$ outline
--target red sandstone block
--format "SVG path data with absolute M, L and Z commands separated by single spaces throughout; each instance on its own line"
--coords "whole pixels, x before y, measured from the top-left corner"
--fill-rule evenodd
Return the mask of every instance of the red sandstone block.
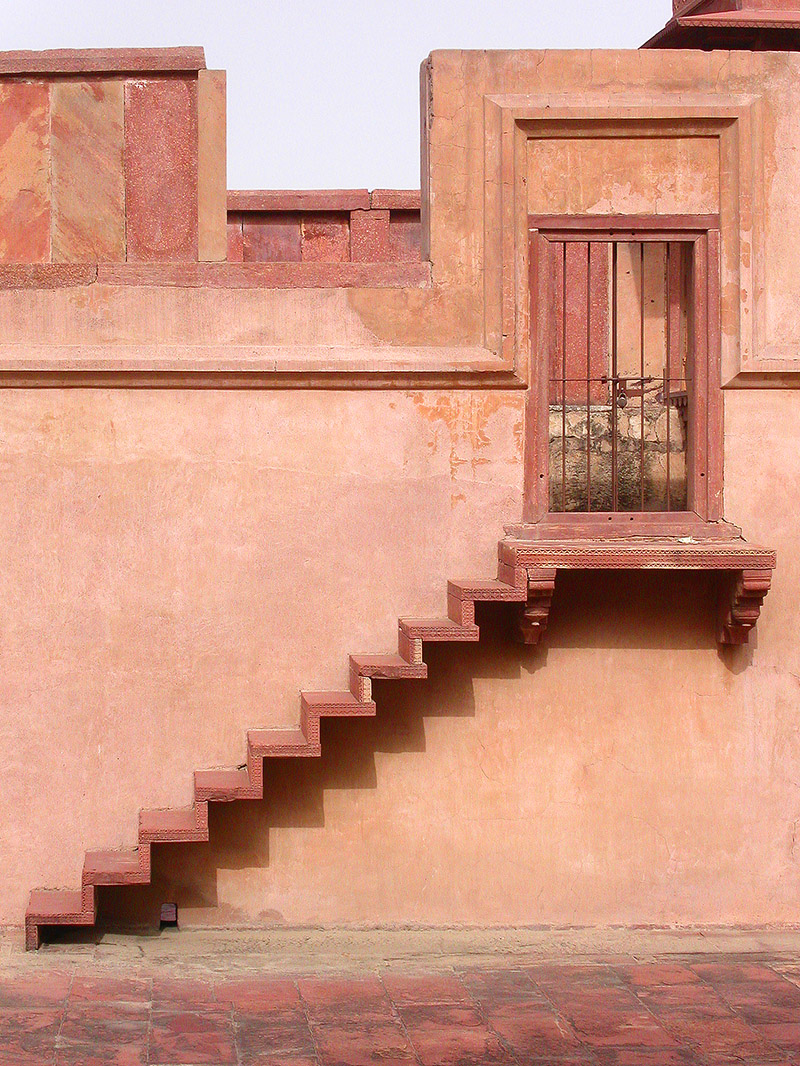
M 208 824 L 207 805 L 199 804 L 194 808 L 151 810 L 141 810 L 139 817 L 139 833 L 141 841 L 204 841 L 208 839 Z
M 246 977 L 218 983 L 215 990 L 216 999 L 221 1004 L 234 1006 L 237 1010 L 260 1011 L 283 1015 L 301 1011 L 300 997 L 296 984 L 290 980 L 271 977 Z
M 470 599 L 478 601 L 518 601 L 527 600 L 527 586 L 523 588 L 517 588 L 509 584 L 494 580 L 468 580 L 456 580 L 448 582 L 448 595 L 461 599 Z
M 453 976 L 423 975 L 416 976 L 387 974 L 383 976 L 383 983 L 392 1002 L 398 1007 L 416 1004 L 436 1004 L 469 1003 L 469 994 L 459 979 Z
M 149 1054 L 152 1063 L 178 1063 L 231 1065 L 237 1061 L 234 1043 L 233 1022 L 230 1012 L 153 1012 Z
M 389 235 L 394 261 L 403 262 L 419 262 L 421 258 L 421 224 L 419 212 L 400 210 L 391 210 L 390 215 Z
M 299 992 L 304 1002 L 311 1008 L 323 1008 L 340 1006 L 345 1004 L 382 1002 L 386 1000 L 386 991 L 377 977 L 355 978 L 301 978 L 298 982 Z
M 243 220 L 242 215 L 234 213 L 229 213 L 227 223 L 227 262 L 242 262 L 244 257 L 243 244 Z
M 0 1011 L 32 1010 L 63 1004 L 66 1000 L 72 979 L 71 973 L 53 972 L 38 972 L 30 975 L 5 973 L 0 979 Z
M 97 266 L 88 264 L 36 263 L 0 264 L 0 289 L 50 289 L 88 285 L 97 281 Z
M 159 977 L 155 977 L 153 981 L 152 994 L 152 1006 L 154 1011 L 214 1010 L 219 1011 L 224 1009 L 226 1005 L 219 1002 L 216 997 L 214 985 L 209 981 Z
M 383 1063 L 387 1066 L 399 1066 L 406 1063 L 410 1066 L 418 1061 L 411 1045 L 400 1024 L 390 1017 L 378 1024 L 366 1019 L 358 1018 L 342 1024 L 333 1023 L 314 1026 L 314 1041 L 322 1063 L 351 1064 Z
M 49 86 L 45 83 L 8 82 L 0 85 L 0 173 L 2 177 L 0 188 L 0 261 L 10 263 L 31 263 L 46 262 L 50 257 L 49 124 Z
M 196 261 L 198 256 L 198 210 L 197 187 L 198 163 L 197 98 L 196 81 L 184 77 L 156 80 L 131 80 L 126 83 L 125 104 L 125 175 L 128 260 L 165 262 Z
M 321 753 L 316 746 L 310 743 L 301 730 L 281 729 L 248 731 L 248 744 L 252 753 L 257 756 L 264 757 L 306 757 L 317 756 Z
M 246 770 L 219 770 L 199 771 L 194 773 L 195 791 L 198 800 L 214 800 L 218 802 L 230 802 L 240 799 L 252 798 L 261 792 L 251 784 L 250 778 Z
M 111 74 L 141 72 L 156 73 L 164 71 L 195 71 L 206 68 L 203 47 L 179 47 L 140 49 L 134 48 L 104 49 L 58 49 L 37 51 L 23 50 L 0 52 L 0 75 L 21 74 L 76 74 L 96 73 Z
M 343 1024 L 357 1029 L 392 1024 L 395 1019 L 394 1010 L 379 980 L 373 977 L 361 979 L 306 979 L 298 982 L 305 1009 L 314 1026 L 315 1036 L 321 1026 L 337 1028 Z M 353 1061 L 347 1057 L 344 1061 Z
M 377 679 L 423 679 L 427 677 L 427 666 L 423 663 L 412 663 L 397 655 L 360 656 L 354 655 L 350 657 L 351 668 L 363 677 L 369 677 Z
M 517 1004 L 546 1003 L 546 998 L 534 985 L 527 972 L 523 970 L 504 970 L 469 971 L 463 974 L 462 979 L 465 986 L 476 1001 L 485 1006 L 513 1003 Z
M 368 211 L 358 210 L 351 212 L 350 218 L 351 236 L 350 241 L 352 262 L 420 262 L 421 229 L 419 212 L 372 209 Z
M 399 621 L 399 630 L 411 639 L 415 638 L 433 642 L 460 641 L 478 641 L 480 635 L 478 627 L 473 625 L 463 625 L 449 618 L 404 618 Z
M 420 190 L 400 190 L 378 189 L 371 192 L 370 203 L 372 208 L 414 212 L 419 214 L 421 207 L 421 195 Z
M 491 1032 L 477 1011 L 465 1005 L 420 1006 L 414 1005 L 401 1008 L 400 1012 L 406 1030 L 423 1066 L 433 1066 L 442 1063 L 479 1063 L 483 1066 L 506 1064 L 512 1066 L 515 1060 L 511 1053 L 503 1047 L 496 1035 Z
M 242 1063 L 250 1066 L 318 1066 L 314 1044 L 305 1015 L 299 1007 L 294 1010 L 267 1010 L 263 1014 L 255 1007 L 236 1015 L 236 1040 Z
M 301 700 L 307 710 L 323 717 L 334 716 L 369 716 L 375 714 L 375 704 L 370 701 L 358 701 L 352 693 L 345 691 L 319 691 L 313 692 L 301 693 Z
M 301 258 L 301 224 L 299 215 L 288 213 L 249 213 L 243 215 L 243 261 L 248 262 L 299 262 Z
M 519 1002 L 507 1002 L 485 1008 L 485 1015 L 490 1028 L 495 1032 L 520 1056 L 534 1056 L 538 1059 L 566 1060 L 580 1052 L 580 1042 L 566 1021 L 547 1005 L 542 1006 L 526 1004 L 523 1008 Z M 659 1047 L 659 1054 L 665 1049 Z
M 697 984 L 700 978 L 687 967 L 676 963 L 645 963 L 620 965 L 616 967 L 617 972 L 630 984 L 635 988 L 646 988 L 662 985 L 670 986 L 672 985 Z
M 391 261 L 394 257 L 390 239 L 388 210 L 355 210 L 350 214 L 350 237 L 351 260 L 355 262 L 382 262 Z
M 348 214 L 306 214 L 302 220 L 302 236 L 301 257 L 304 262 L 321 262 L 332 263 L 347 262 L 350 258 L 350 231 Z
M 50 1010 L 37 1010 L 39 1011 L 17 1012 L 0 1016 L 0 1059 L 4 1066 L 37 1066 L 45 1063 L 49 1064 L 55 1062 L 56 1042 L 63 1020 L 63 1013 Z
M 128 1003 L 140 1002 L 147 1003 L 151 998 L 151 985 L 149 979 L 136 977 L 132 978 L 119 978 L 111 976 L 83 976 L 77 975 L 74 979 L 69 995 L 71 1001 L 75 1000 L 83 1002 L 100 1003 L 115 1003 L 121 1001 Z
M 58 1049 L 55 1061 L 61 1066 L 97 1066 L 101 1063 L 112 1063 L 116 1066 L 135 1066 L 146 1061 L 149 1023 L 147 1010 L 140 1004 L 138 1009 L 130 1009 L 128 1004 L 93 1006 L 81 1005 L 77 1008 L 70 1008 L 66 1013 L 58 1038 Z
M 229 211 L 258 212 L 347 212 L 357 209 L 368 209 L 370 205 L 370 194 L 365 188 L 355 190 L 234 190 L 228 192 L 227 203 Z
M 106 851 L 86 852 L 83 874 L 85 883 L 96 884 L 127 884 L 144 883 L 149 880 L 149 854 L 146 845 L 141 852 L 135 849 L 120 851 Z

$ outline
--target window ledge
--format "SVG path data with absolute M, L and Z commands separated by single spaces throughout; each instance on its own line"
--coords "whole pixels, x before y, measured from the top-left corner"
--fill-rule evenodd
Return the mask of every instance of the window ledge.
M 581 538 L 533 539 L 524 535 L 525 526 L 517 528 L 499 544 L 501 570 L 511 576 L 520 568 L 527 570 L 529 596 L 520 616 L 520 636 L 525 644 L 538 644 L 546 628 L 556 575 L 559 569 L 610 570 L 699 570 L 716 572 L 720 575 L 717 639 L 723 646 L 745 644 L 758 619 L 776 564 L 775 550 L 747 543 L 741 536 L 722 535 L 719 539 L 703 539 L 690 536 L 616 536 L 609 539 Z M 722 523 L 726 532 L 735 529 Z

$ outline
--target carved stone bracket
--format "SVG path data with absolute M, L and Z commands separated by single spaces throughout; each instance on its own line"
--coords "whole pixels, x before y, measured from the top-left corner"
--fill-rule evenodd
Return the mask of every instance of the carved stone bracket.
M 521 606 L 518 622 L 518 636 L 520 641 L 527 645 L 537 645 L 541 640 L 548 623 L 557 570 L 553 568 L 529 568 L 528 573 L 528 598 L 526 603 Z
M 731 576 L 721 589 L 717 638 L 720 644 L 733 645 L 746 644 L 751 630 L 757 622 L 764 599 L 771 585 L 772 569 L 745 569 Z

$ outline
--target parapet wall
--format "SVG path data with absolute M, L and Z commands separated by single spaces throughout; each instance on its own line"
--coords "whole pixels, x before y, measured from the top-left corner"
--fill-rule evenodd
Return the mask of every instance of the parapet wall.
M 225 73 L 206 70 L 202 48 L 193 49 L 127 50 L 38 53 L 4 53 L 0 64 L 0 263 L 62 263 L 211 261 L 225 259 Z
M 228 193 L 228 240 L 227 257 L 229 262 L 358 262 L 371 263 L 394 262 L 420 262 L 421 256 L 420 193 L 415 190 L 324 190 L 320 191 L 240 191 Z

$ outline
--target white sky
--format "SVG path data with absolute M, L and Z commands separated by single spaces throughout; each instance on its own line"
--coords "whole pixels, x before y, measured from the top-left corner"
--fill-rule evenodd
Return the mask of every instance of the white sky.
M 228 188 L 282 188 L 419 187 L 419 63 L 436 48 L 635 48 L 664 25 L 671 12 L 670 0 L 518 0 L 313 0 L 29 0 L 0 0 L 3 50 L 28 48 L 204 45 L 208 67 L 228 70 Z

